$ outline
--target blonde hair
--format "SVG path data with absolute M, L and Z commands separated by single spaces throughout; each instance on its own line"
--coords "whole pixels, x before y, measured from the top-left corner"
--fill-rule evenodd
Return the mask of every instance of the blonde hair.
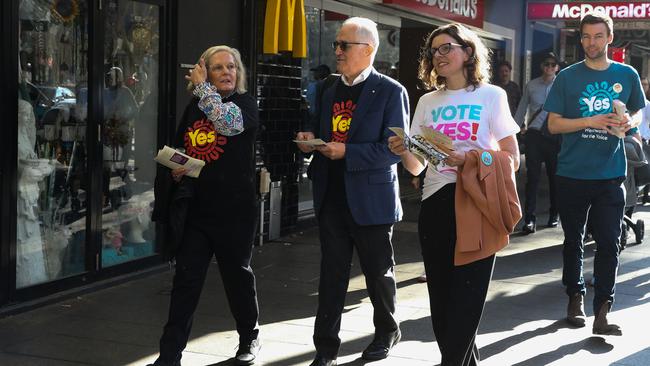
M 213 55 L 219 52 L 227 52 L 232 55 L 232 56 L 235 61 L 235 65 L 237 69 L 236 77 L 235 90 L 237 93 L 242 94 L 247 91 L 246 71 L 241 59 L 240 53 L 237 49 L 224 45 L 218 45 L 206 49 L 200 57 L 197 63 L 203 58 L 206 67 L 208 70 L 210 66 L 209 61 Z M 187 90 L 191 92 L 194 88 L 196 86 L 190 81 L 187 86 Z
M 436 29 L 430 33 L 421 52 L 418 76 L 426 88 L 429 90 L 436 88 L 438 89 L 446 87 L 446 78 L 437 74 L 432 61 L 433 55 L 428 55 L 428 51 L 431 47 L 433 39 L 439 35 L 443 34 L 447 34 L 462 46 L 463 50 L 470 49 L 469 55 L 469 59 L 464 65 L 465 75 L 467 79 L 467 83 L 475 88 L 482 82 L 488 80 L 490 75 L 490 51 L 483 43 L 476 33 L 458 23 L 454 23 Z

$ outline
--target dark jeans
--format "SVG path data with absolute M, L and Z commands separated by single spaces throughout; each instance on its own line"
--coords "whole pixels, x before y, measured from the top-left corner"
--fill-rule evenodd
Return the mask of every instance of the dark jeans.
M 313 339 L 318 355 L 333 359 L 337 357 L 341 341 L 338 335 L 340 329 L 342 313 L 349 282 L 353 248 L 356 248 L 370 299 L 374 308 L 373 321 L 376 335 L 383 335 L 395 332 L 398 328 L 398 323 L 395 317 L 396 293 L 396 285 L 394 273 L 394 258 L 391 240 L 392 234 L 392 224 L 363 226 L 356 224 L 348 208 L 326 202 L 322 208 L 318 218 L 319 222 L 321 249 L 321 260 L 318 305 Z
M 557 155 L 559 151 L 559 145 L 554 141 L 542 135 L 540 131 L 531 129 L 526 132 L 526 170 L 527 178 L 525 190 L 525 213 L 524 218 L 525 222 L 536 221 L 536 212 L 537 195 L 541 174 L 542 163 L 544 163 L 546 168 L 546 173 L 549 183 L 549 194 L 550 204 L 549 215 L 552 217 L 558 214 L 557 205 L 555 175 L 557 167 Z
M 456 239 L 455 201 L 454 196 L 455 184 L 448 184 L 421 203 L 418 229 L 427 279 L 433 328 L 442 356 L 442 366 L 473 366 L 479 364 L 480 356 L 475 340 L 495 262 L 495 255 L 461 266 L 454 266 L 454 254 Z
M 211 260 L 215 256 L 217 261 L 231 312 L 234 318 L 241 343 L 247 343 L 258 337 L 258 306 L 254 275 L 250 265 L 255 224 L 239 223 L 229 227 L 201 226 L 188 223 L 182 244 L 176 256 L 176 265 L 168 321 L 164 328 L 164 332 L 160 340 L 160 360 L 170 362 L 180 360 L 182 351 L 186 345 L 190 334 L 193 318 Z
M 621 229 L 625 199 L 625 189 L 622 183 L 624 178 L 608 180 L 580 180 L 557 176 L 558 195 L 560 216 L 564 233 L 563 264 L 563 273 L 562 280 L 566 288 L 566 293 L 570 296 L 577 293 L 586 294 L 586 289 L 583 274 L 584 238 L 587 216 L 591 224 L 591 230 L 592 236 L 596 243 L 596 249 L 594 265 L 594 285 L 595 293 L 593 305 L 594 314 L 605 301 L 614 301 L 615 284 L 619 260 L 619 252 Z

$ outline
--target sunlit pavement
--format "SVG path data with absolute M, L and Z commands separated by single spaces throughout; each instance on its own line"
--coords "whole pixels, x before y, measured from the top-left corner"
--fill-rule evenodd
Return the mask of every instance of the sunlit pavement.
M 499 254 L 477 342 L 481 350 L 483 365 L 503 366 L 508 365 L 650 365 L 650 242 L 630 246 L 621 254 L 616 303 L 610 319 L 621 325 L 624 333 L 623 337 L 595 336 L 591 335 L 591 291 L 587 299 L 588 326 L 580 329 L 569 328 L 563 321 L 567 299 L 560 284 L 562 229 L 538 228 L 538 232 L 528 236 L 513 234 L 510 245 Z M 156 358 L 158 339 L 167 314 L 171 273 L 167 271 L 0 320 L 0 365 L 145 365 Z M 316 227 L 306 229 L 255 249 L 254 262 L 259 295 L 262 349 L 257 365 L 308 365 L 315 354 L 311 339 L 316 308 L 319 267 L 319 250 Z M 439 365 L 440 355 L 431 329 L 426 285 L 415 281 L 423 270 L 416 233 L 417 199 L 405 199 L 406 218 L 395 227 L 394 237 L 398 286 L 398 310 L 403 336 L 387 360 L 369 363 L 360 359 L 361 352 L 372 339 L 372 310 L 358 264 L 354 263 L 342 324 L 339 365 Z M 191 339 L 183 356 L 183 365 L 230 365 L 237 346 L 237 337 L 224 295 L 216 264 L 213 263 L 195 319 Z M 593 262 L 594 243 L 586 246 L 585 274 L 590 279 Z M 640 208 L 634 216 L 650 222 L 650 206 Z

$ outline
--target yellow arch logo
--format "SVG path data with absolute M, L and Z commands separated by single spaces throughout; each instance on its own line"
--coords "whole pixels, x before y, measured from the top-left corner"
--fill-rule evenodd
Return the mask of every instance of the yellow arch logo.
M 264 33 L 263 52 L 266 54 L 276 54 L 280 51 L 292 51 L 293 57 L 300 58 L 307 58 L 307 39 L 305 12 L 304 7 L 304 0 L 268 0 L 267 2 L 264 26 Z

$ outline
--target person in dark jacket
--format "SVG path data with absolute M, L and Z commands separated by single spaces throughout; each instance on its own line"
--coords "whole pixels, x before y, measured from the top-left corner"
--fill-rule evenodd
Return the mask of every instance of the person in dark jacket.
M 386 142 L 391 133 L 388 127 L 397 127 L 408 130 L 409 107 L 407 90 L 396 81 L 376 71 L 372 66 L 379 44 L 377 24 L 368 18 L 354 17 L 343 22 L 332 45 L 337 61 L 337 70 L 342 74 L 324 81 L 320 94 L 316 101 L 316 112 L 307 131 L 298 132 L 296 140 L 310 140 L 318 136 L 328 143 L 314 148 L 302 143 L 297 145 L 303 153 L 314 153 L 310 168 L 313 186 L 314 210 L 319 224 L 321 257 L 318 304 L 313 339 L 317 351 L 311 366 L 335 366 L 341 344 L 339 334 L 350 274 L 353 251 L 357 252 L 373 308 L 374 338 L 362 353 L 362 358 L 370 361 L 384 359 L 401 338 L 398 319 L 395 315 L 396 303 L 396 285 L 392 239 L 393 225 L 403 217 L 396 169 L 399 158 L 389 151 Z
M 246 93 L 245 70 L 238 50 L 226 46 L 215 46 L 206 50 L 186 77 L 189 82 L 188 88 L 195 96 L 186 107 L 178 129 L 176 145 L 185 149 L 185 154 L 206 162 L 198 178 L 186 177 L 182 168 L 170 171 L 177 189 L 191 187 L 192 195 L 189 199 L 180 245 L 170 256 L 175 257 L 176 265 L 168 320 L 160 341 L 160 354 L 153 366 L 180 365 L 181 356 L 189 338 L 193 317 L 211 259 L 216 257 L 226 294 L 239 336 L 239 347 L 235 357 L 235 364 L 246 365 L 253 363 L 259 351 L 258 305 L 254 275 L 250 265 L 256 228 L 255 153 L 254 146 L 258 124 L 258 111 L 255 98 Z M 170 211 L 169 217 L 179 217 Z

